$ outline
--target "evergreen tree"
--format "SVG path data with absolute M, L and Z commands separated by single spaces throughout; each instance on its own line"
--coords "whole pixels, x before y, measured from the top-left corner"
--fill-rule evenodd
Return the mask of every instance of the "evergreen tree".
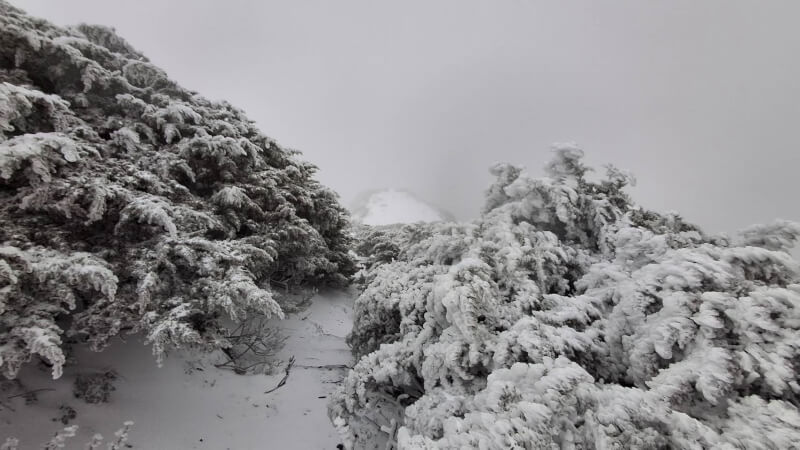
M 487 204 L 480 219 L 470 224 L 435 224 L 366 231 L 358 234 L 359 248 L 370 263 L 359 275 L 363 291 L 356 301 L 354 330 L 348 339 L 359 359 L 330 403 L 329 412 L 349 448 L 364 448 L 389 442 L 403 448 L 735 448 L 784 449 L 800 443 L 800 265 L 788 253 L 800 235 L 800 225 L 784 221 L 749 228 L 732 237 L 707 235 L 675 214 L 660 214 L 637 207 L 624 191 L 633 178 L 611 166 L 604 181 L 591 181 L 580 150 L 573 145 L 557 145 L 545 178 L 531 178 L 519 168 L 503 164 L 491 168 L 498 180 L 487 192 Z
M 144 331 L 159 358 L 171 347 L 219 348 L 228 345 L 222 316 L 240 321 L 251 315 L 282 316 L 274 288 L 344 283 L 354 269 L 346 227 L 348 219 L 336 196 L 313 178 L 316 168 L 261 133 L 242 111 L 225 102 L 213 102 L 177 85 L 111 29 L 87 25 L 61 29 L 0 1 L 0 369 L 10 378 L 36 354 L 48 362 L 57 378 L 65 361 L 63 339 L 89 342 L 96 350 L 104 347 L 111 337 L 123 331 Z

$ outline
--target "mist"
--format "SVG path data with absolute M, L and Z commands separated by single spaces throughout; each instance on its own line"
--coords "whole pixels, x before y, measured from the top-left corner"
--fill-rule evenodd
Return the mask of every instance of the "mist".
M 552 142 L 574 141 L 584 148 L 591 165 L 610 163 L 635 173 L 639 182 L 632 191 L 635 199 L 647 208 L 676 211 L 712 232 L 735 230 L 749 224 L 781 218 L 798 220 L 800 109 L 800 32 L 796 25 L 800 4 L 790 1 L 560 2 L 403 1 L 391 4 L 365 1 L 252 2 L 170 1 L 111 2 L 99 0 L 72 2 L 17 0 L 13 4 L 62 26 L 84 22 L 109 25 L 181 84 L 213 99 L 225 99 L 245 110 L 264 132 L 284 145 L 303 151 L 304 157 L 320 167 L 319 179 L 339 193 L 346 204 L 364 190 L 385 187 L 406 188 L 464 220 L 477 215 L 490 177 L 486 169 L 496 160 L 517 163 L 539 174 Z

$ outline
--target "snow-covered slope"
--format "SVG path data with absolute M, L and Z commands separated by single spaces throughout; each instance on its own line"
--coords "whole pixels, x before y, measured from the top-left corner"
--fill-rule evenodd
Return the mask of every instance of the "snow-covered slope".
M 367 225 L 386 225 L 398 223 L 429 222 L 452 220 L 452 215 L 428 203 L 407 191 L 395 189 L 386 189 L 377 191 L 371 191 L 360 195 L 351 209 L 353 219 Z

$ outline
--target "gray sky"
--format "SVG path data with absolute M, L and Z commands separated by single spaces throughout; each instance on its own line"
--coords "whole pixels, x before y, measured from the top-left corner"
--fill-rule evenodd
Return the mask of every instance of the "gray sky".
M 494 161 L 510 161 L 540 173 L 552 142 L 575 141 L 585 149 L 590 164 L 611 163 L 634 172 L 640 182 L 632 193 L 647 208 L 676 211 L 711 231 L 732 230 L 779 217 L 800 221 L 800 26 L 800 3 L 794 0 L 618 1 L 394 1 L 210 1 L 10 0 L 19 7 L 61 25 L 83 22 L 110 25 L 182 85 L 213 99 L 227 99 L 247 112 L 267 134 L 286 146 L 297 148 L 321 168 L 319 179 L 339 192 L 346 203 L 362 190 L 380 187 L 406 187 L 464 219 L 475 215 L 482 204 L 482 192 L 491 180 L 486 169 Z

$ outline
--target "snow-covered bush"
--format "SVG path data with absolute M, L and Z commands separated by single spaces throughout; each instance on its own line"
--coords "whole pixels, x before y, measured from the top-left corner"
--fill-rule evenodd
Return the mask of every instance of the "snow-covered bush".
M 0 0 L 0 369 L 10 378 L 35 355 L 45 360 L 57 378 L 66 360 L 62 348 L 65 340 L 90 343 L 98 351 L 120 331 L 143 331 L 159 357 L 170 348 L 189 345 L 210 349 L 227 347 L 225 315 L 237 323 L 254 314 L 279 317 L 282 313 L 272 286 L 287 288 L 344 283 L 354 269 L 346 227 L 348 219 L 335 194 L 314 180 L 315 167 L 261 133 L 243 112 L 224 102 L 213 102 L 179 86 L 108 28 L 84 25 L 66 30 L 29 16 Z
M 58 432 L 47 442 L 40 447 L 44 450 L 54 450 L 64 448 L 67 446 L 69 440 L 75 436 L 79 427 L 76 425 L 66 427 Z M 114 439 L 107 442 L 107 450 L 121 450 L 125 448 L 131 448 L 132 446 L 127 444 L 130 431 L 134 423 L 131 421 L 126 421 L 121 428 L 114 433 Z M 94 434 L 90 441 L 83 448 L 90 450 L 98 450 L 102 448 L 104 439 L 101 434 Z M 18 450 L 20 443 L 19 439 L 13 438 L 6 438 L 5 442 L 0 446 L 0 450 Z
M 388 443 L 404 448 L 732 448 L 783 449 L 800 443 L 800 265 L 787 253 L 800 236 L 800 225 L 788 222 L 752 227 L 734 236 L 710 236 L 673 214 L 660 214 L 637 207 L 623 190 L 633 178 L 610 166 L 605 180 L 591 181 L 580 150 L 571 145 L 557 145 L 545 178 L 531 178 L 519 168 L 500 163 L 491 169 L 498 181 L 489 189 L 483 216 L 472 224 L 418 224 L 415 232 L 397 226 L 390 235 L 380 230 L 359 233 L 359 248 L 370 263 L 360 276 L 363 291 L 356 302 L 354 330 L 348 339 L 359 359 L 330 403 L 329 413 L 349 448 L 367 448 Z
M 77 375 L 73 384 L 73 393 L 75 397 L 81 399 L 87 403 L 93 404 L 100 403 L 105 403 L 109 401 L 112 393 L 115 389 L 114 384 L 118 376 L 113 370 L 102 371 L 104 372 L 82 373 Z
M 69 423 L 77 418 L 77 412 L 72 406 L 65 404 L 61 404 L 58 409 L 60 415 L 56 418 L 51 419 L 54 421 L 59 420 L 63 425 L 68 425 Z

